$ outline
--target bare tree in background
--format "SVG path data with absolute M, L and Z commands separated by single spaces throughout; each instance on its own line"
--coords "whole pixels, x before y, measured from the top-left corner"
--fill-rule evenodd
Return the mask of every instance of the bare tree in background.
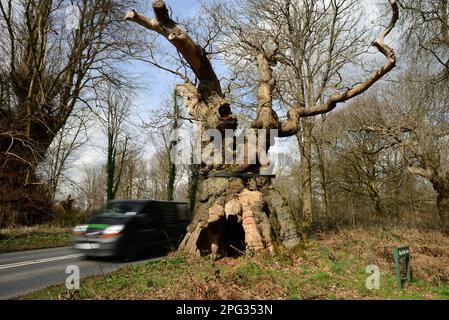
M 150 139 L 157 155 L 152 158 L 160 164 L 162 173 L 166 175 L 166 194 L 160 198 L 170 200 L 174 200 L 175 196 L 176 185 L 183 173 L 181 167 L 176 165 L 175 159 L 172 159 L 172 155 L 177 143 L 173 137 L 176 130 L 180 128 L 181 124 L 181 116 L 178 98 L 175 91 L 173 89 L 173 93 L 166 99 L 161 108 L 153 113 L 150 121 L 146 123 L 145 128 L 150 131 Z
M 371 208 L 363 209 L 365 215 L 371 215 L 379 221 L 388 216 L 393 216 L 397 212 L 387 212 L 389 207 L 386 202 L 387 197 L 392 196 L 400 190 L 404 175 L 404 167 L 402 159 L 398 154 L 398 150 L 393 148 L 396 144 L 378 136 L 373 132 L 365 128 L 369 125 L 375 123 L 379 125 L 385 123 L 384 119 L 389 113 L 382 113 L 382 103 L 373 99 L 359 99 L 330 119 L 337 125 L 344 119 L 346 125 L 335 132 L 334 148 L 336 157 L 335 170 L 334 174 L 339 177 L 339 187 L 346 192 L 351 193 L 358 198 L 355 203 L 367 202 Z M 395 201 L 399 201 L 400 196 L 396 194 Z
M 131 147 L 132 142 L 128 131 L 131 108 L 130 99 L 129 95 L 119 88 L 106 82 L 106 86 L 98 91 L 98 109 L 101 110 L 98 118 L 100 121 L 107 138 L 107 146 L 106 150 L 107 156 L 106 168 L 107 176 L 107 183 L 106 188 L 107 200 L 114 200 L 120 185 L 126 159 L 132 148 Z
M 315 226 L 328 227 L 342 224 L 356 226 L 379 225 L 399 223 L 415 226 L 422 225 L 433 228 L 438 227 L 436 223 L 435 196 L 431 184 L 408 173 L 411 153 L 405 153 L 404 145 L 411 140 L 410 129 L 417 126 L 410 121 L 420 122 L 417 111 L 426 108 L 411 108 L 410 102 L 414 99 L 404 88 L 414 92 L 419 96 L 422 92 L 410 89 L 408 80 L 401 77 L 400 84 L 388 85 L 392 89 L 391 94 L 387 92 L 387 84 L 370 91 L 369 95 L 353 100 L 347 107 L 337 110 L 328 116 L 325 121 L 318 123 L 314 129 L 315 148 L 312 154 L 313 174 L 313 189 L 315 200 Z M 429 121 L 432 125 L 420 126 L 430 141 L 429 146 L 439 140 L 437 148 L 426 148 L 429 155 L 447 153 L 447 147 L 436 133 L 442 129 L 434 130 L 444 122 L 433 116 Z M 432 108 L 435 115 L 445 111 L 440 107 Z M 433 112 L 425 112 L 430 116 Z M 413 73 L 414 79 L 418 77 Z
M 270 177 L 251 178 L 239 177 L 220 178 L 207 176 L 211 172 L 221 169 L 203 164 L 194 219 L 180 248 L 191 254 L 202 254 L 219 253 L 224 255 L 234 253 L 234 247 L 250 250 L 273 250 L 274 240 L 271 234 L 272 227 L 284 246 L 291 247 L 297 245 L 300 239 L 293 215 L 281 194 L 273 188 Z M 184 103 L 191 116 L 200 121 L 203 129 L 213 128 L 222 131 L 237 128 L 237 119 L 232 112 L 230 104 L 225 98 L 221 85 L 208 57 L 206 50 L 193 41 L 191 37 L 171 18 L 164 1 L 157 0 L 152 3 L 155 17 L 151 19 L 135 11 L 131 11 L 126 15 L 126 19 L 137 23 L 163 36 L 178 50 L 192 69 L 199 82 L 197 87 L 188 81 L 177 87 L 178 93 L 184 97 Z M 259 81 L 257 99 L 256 118 L 252 125 L 253 129 L 278 129 L 281 137 L 295 136 L 299 131 L 301 118 L 313 116 L 331 111 L 340 103 L 347 101 L 363 93 L 395 67 L 396 61 L 394 51 L 384 43 L 385 38 L 394 28 L 399 16 L 397 2 L 391 0 L 392 18 L 390 23 L 372 44 L 386 57 L 386 63 L 366 79 L 355 85 L 341 90 L 324 101 L 320 101 L 308 108 L 304 108 L 299 104 L 294 106 L 289 112 L 286 121 L 281 121 L 273 108 L 273 93 L 276 87 L 276 83 L 273 77 L 273 66 L 277 61 L 278 51 L 283 50 L 278 46 L 273 49 L 261 47 L 257 55 L 253 55 L 257 62 Z M 248 172 L 251 166 L 241 165 L 233 168 L 234 172 Z
M 2 80 L 6 84 L 3 88 L 7 101 L 0 101 L 0 183 L 2 190 L 0 197 L 0 211 L 5 214 L 18 213 L 17 223 L 30 223 L 37 222 L 50 212 L 51 205 L 36 176 L 36 168 L 43 158 L 58 132 L 64 125 L 78 103 L 88 103 L 92 89 L 96 84 L 97 80 L 106 78 L 117 82 L 121 78 L 111 64 L 111 60 L 124 58 L 119 47 L 135 33 L 130 32 L 127 24 L 121 23 L 124 6 L 134 5 L 134 1 L 94 0 L 83 0 L 71 2 L 44 0 L 0 1 L 0 53 L 2 57 L 0 72 Z
M 359 1 L 351 0 L 321 1 L 293 1 L 277 0 L 273 1 L 250 0 L 242 2 L 237 1 L 227 4 L 217 3 L 209 8 L 208 12 L 220 25 L 224 34 L 218 48 L 233 52 L 225 60 L 236 68 L 247 66 L 241 62 L 257 56 L 257 67 L 261 76 L 254 84 L 259 98 L 268 90 L 269 96 L 260 99 L 261 103 L 268 103 L 289 109 L 312 109 L 324 102 L 329 95 L 350 85 L 350 80 L 345 76 L 361 62 L 366 63 L 363 59 L 368 49 L 366 38 L 369 30 L 362 20 L 364 12 Z M 296 135 L 301 153 L 301 177 L 302 228 L 306 230 L 312 226 L 312 154 L 313 144 L 312 133 L 315 121 L 314 117 L 302 117 L 301 128 Z M 271 68 L 269 73 L 264 70 Z
M 436 202 L 441 224 L 445 230 L 449 230 L 449 124 L 448 120 L 449 108 L 449 97 L 446 85 L 442 83 L 436 85 L 431 74 L 420 74 L 413 70 L 408 73 L 404 74 L 400 82 L 394 85 L 395 99 L 395 105 L 389 105 L 389 112 L 392 116 L 390 121 L 383 125 L 373 123 L 368 129 L 401 146 L 404 159 L 407 164 L 409 173 L 422 177 L 430 182 L 437 194 Z
M 431 69 L 436 76 L 436 80 L 448 82 L 449 78 L 449 9 L 448 0 L 400 0 L 398 2 L 404 13 L 404 22 L 403 27 L 405 36 L 404 40 L 406 44 L 404 53 L 409 55 L 411 60 L 415 63 L 419 63 L 423 66 Z
M 47 185 L 47 189 L 53 202 L 55 202 L 58 191 L 60 191 L 63 184 L 66 189 L 73 181 L 69 176 L 78 158 L 76 153 L 88 142 L 89 138 L 88 126 L 92 121 L 91 112 L 88 110 L 83 110 L 70 117 L 62 129 L 58 132 L 48 150 L 42 163 L 40 163 L 38 172 L 42 172 L 40 175 Z
M 318 103 L 322 102 L 330 92 L 344 86 L 342 76 L 347 66 L 355 63 L 366 50 L 364 42 L 367 29 L 361 23 L 362 13 L 359 2 L 343 0 L 343 1 L 316 2 L 302 1 L 284 2 L 285 9 L 282 13 L 281 25 L 287 26 L 282 35 L 282 45 L 289 49 L 279 57 L 279 61 L 283 64 L 282 75 L 279 80 L 282 99 L 290 109 L 298 105 L 305 109 L 312 108 Z M 302 130 L 296 134 L 301 152 L 302 190 L 303 201 L 302 212 L 302 228 L 310 228 L 313 220 L 312 173 L 312 154 L 313 144 L 312 133 L 314 125 L 314 118 L 303 118 L 301 124 Z
M 103 207 L 106 200 L 106 191 L 107 177 L 104 165 L 102 164 L 97 164 L 90 166 L 85 166 L 81 174 L 81 180 L 75 186 L 75 192 L 78 203 L 78 207 L 82 210 L 86 211 L 89 214 L 91 214 Z

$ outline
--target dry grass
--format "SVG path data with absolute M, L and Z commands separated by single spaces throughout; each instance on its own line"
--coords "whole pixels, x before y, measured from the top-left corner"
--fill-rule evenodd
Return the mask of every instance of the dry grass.
M 55 247 L 69 245 L 71 241 L 71 237 L 72 233 L 70 228 L 63 228 L 45 225 L 40 226 L 8 228 L 0 230 L 0 253 L 36 249 Z
M 373 228 L 369 229 L 345 229 L 337 231 L 320 233 L 304 247 L 289 251 L 279 252 L 274 256 L 262 255 L 251 257 L 246 256 L 235 259 L 227 258 L 214 262 L 210 258 L 190 259 L 178 254 L 173 254 L 166 258 L 141 265 L 127 268 L 101 277 L 97 276 L 82 281 L 82 289 L 78 291 L 67 291 L 62 285 L 45 289 L 26 297 L 30 299 L 190 299 L 198 300 L 205 299 L 223 300 L 230 299 L 449 299 L 449 286 L 447 282 L 449 267 L 449 237 L 437 232 L 425 232 L 412 229 L 397 229 L 389 230 Z M 395 246 L 410 245 L 415 280 L 402 290 L 396 290 L 392 250 Z M 371 264 L 379 265 L 381 272 L 381 289 L 371 291 L 365 288 L 365 267 Z
M 345 246 L 350 246 L 354 252 L 357 252 L 359 257 L 370 264 L 377 264 L 381 269 L 388 270 L 393 263 L 392 248 L 404 245 L 409 245 L 412 255 L 413 270 L 415 277 L 427 281 L 432 281 L 449 282 L 449 236 L 437 231 L 423 231 L 409 228 L 405 229 L 395 228 L 390 230 L 375 228 L 361 228 L 357 229 L 347 229 L 336 232 L 327 232 L 323 234 L 318 234 L 316 237 L 320 244 L 328 246 L 335 252 L 343 251 Z

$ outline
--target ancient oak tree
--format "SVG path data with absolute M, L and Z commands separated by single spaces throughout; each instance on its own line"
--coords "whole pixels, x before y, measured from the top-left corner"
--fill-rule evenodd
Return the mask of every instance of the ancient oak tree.
M 273 250 L 277 243 L 291 248 L 300 242 L 302 234 L 294 215 L 288 206 L 282 194 L 274 188 L 269 176 L 250 177 L 244 173 L 257 171 L 262 165 L 259 160 L 256 165 L 247 163 L 238 165 L 212 165 L 202 164 L 194 217 L 187 234 L 181 244 L 179 249 L 190 254 L 203 255 L 212 254 L 231 255 L 244 251 Z M 164 1 L 156 0 L 153 4 L 154 18 L 149 18 L 133 10 L 127 13 L 126 19 L 136 23 L 163 36 L 175 47 L 192 69 L 198 81 L 198 86 L 187 80 L 177 87 L 178 94 L 184 98 L 184 104 L 190 115 L 201 124 L 201 130 L 216 129 L 223 133 L 228 129 L 235 130 L 238 126 L 237 117 L 233 114 L 230 104 L 226 99 L 217 76 L 209 59 L 207 52 L 192 39 L 171 17 Z M 392 17 L 390 23 L 372 44 L 385 56 L 387 62 L 367 78 L 353 86 L 331 96 L 324 103 L 305 109 L 299 105 L 288 112 L 287 119 L 282 120 L 273 109 L 273 95 L 276 88 L 276 82 L 273 76 L 273 68 L 277 62 L 279 49 L 267 50 L 262 47 L 255 50 L 254 59 L 258 71 L 259 83 L 257 92 L 256 117 L 251 125 L 253 129 L 277 129 L 280 137 L 289 137 L 297 134 L 300 129 L 301 118 L 308 117 L 329 112 L 339 104 L 349 100 L 363 93 L 394 68 L 397 62 L 393 49 L 385 44 L 385 37 L 393 30 L 399 17 L 398 7 L 395 0 L 391 0 Z M 210 173 L 230 172 L 234 174 L 216 176 Z

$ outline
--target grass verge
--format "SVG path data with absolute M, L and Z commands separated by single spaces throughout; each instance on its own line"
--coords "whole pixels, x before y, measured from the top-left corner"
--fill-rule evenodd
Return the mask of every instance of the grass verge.
M 35 226 L 33 227 L 27 227 L 4 229 L 0 229 L 0 253 L 12 252 L 17 251 L 65 246 L 70 244 L 72 234 L 70 228 L 61 228 L 49 226 Z
M 275 255 L 243 256 L 239 258 L 225 258 L 214 262 L 209 258 L 189 258 L 176 253 L 157 261 L 150 261 L 142 265 L 132 266 L 110 274 L 82 279 L 80 290 L 69 291 L 62 285 L 44 289 L 24 297 L 23 299 L 412 299 L 449 299 L 449 237 L 437 232 L 425 232 L 417 230 L 346 229 L 332 232 L 319 233 L 304 247 L 289 251 L 279 252 Z M 412 256 L 412 263 L 415 280 L 405 286 L 403 290 L 396 289 L 392 249 L 405 244 L 410 245 Z M 365 271 L 366 267 L 373 264 L 378 265 L 381 271 L 380 290 L 366 290 L 365 282 L 368 275 Z

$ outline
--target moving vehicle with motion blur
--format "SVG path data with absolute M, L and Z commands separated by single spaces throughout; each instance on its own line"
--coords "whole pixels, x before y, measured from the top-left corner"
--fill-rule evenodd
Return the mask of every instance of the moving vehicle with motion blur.
M 159 249 L 175 247 L 179 244 L 185 234 L 189 221 L 189 207 L 187 203 L 181 202 L 150 200 L 114 200 L 108 202 L 104 208 L 97 214 L 90 218 L 86 224 L 74 227 L 74 245 L 75 249 L 82 252 L 91 257 L 106 257 L 129 258 L 150 249 Z

